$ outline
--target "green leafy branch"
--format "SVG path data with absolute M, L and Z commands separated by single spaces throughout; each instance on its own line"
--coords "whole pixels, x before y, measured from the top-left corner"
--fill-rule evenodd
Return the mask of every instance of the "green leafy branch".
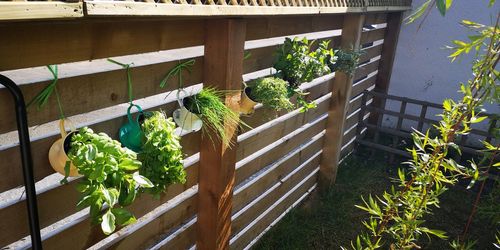
M 460 153 L 460 149 L 454 142 L 457 135 L 467 135 L 471 130 L 471 124 L 481 122 L 486 118 L 478 112 L 484 101 L 488 100 L 498 103 L 500 90 L 497 85 L 498 75 L 496 68 L 500 59 L 500 41 L 497 35 L 500 13 L 493 30 L 485 40 L 489 42 L 487 46 L 482 43 L 484 55 L 480 56 L 472 68 L 474 78 L 461 86 L 463 97 L 458 103 L 448 99 L 443 102 L 443 111 L 440 122 L 433 127 L 439 132 L 437 137 L 430 137 L 428 129 L 425 135 L 417 131 L 412 134 L 414 146 L 410 151 L 412 159 L 406 163 L 410 169 L 409 173 L 399 170 L 398 188 L 392 186 L 390 191 L 385 192 L 382 196 L 375 199 L 370 196 L 367 201 L 363 199 L 364 205 L 357 206 L 370 214 L 369 220 L 362 223 L 368 231 L 359 235 L 351 245 L 352 249 L 377 249 L 388 243 L 391 249 L 403 249 L 420 248 L 416 243 L 421 234 L 434 235 L 441 238 L 447 237 L 443 231 L 429 229 L 423 226 L 424 216 L 431 213 L 433 207 L 439 207 L 439 196 L 447 190 L 446 185 L 454 185 L 461 176 L 471 179 L 471 185 L 480 178 L 480 167 L 473 161 L 469 161 L 470 167 L 462 166 L 447 156 L 451 147 Z M 498 147 L 485 144 L 488 151 L 498 151 Z M 459 53 L 454 53 L 454 57 L 467 53 L 469 51 L 457 49 Z M 485 167 L 488 169 L 497 164 L 491 160 Z M 491 28 L 484 26 L 480 31 Z

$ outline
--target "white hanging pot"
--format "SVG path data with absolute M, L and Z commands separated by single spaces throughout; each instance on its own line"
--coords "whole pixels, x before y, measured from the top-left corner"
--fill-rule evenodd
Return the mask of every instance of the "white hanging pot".
M 175 110 L 173 113 L 173 118 L 175 122 L 178 126 L 180 128 L 184 131 L 187 132 L 192 132 L 200 130 L 202 126 L 202 121 L 199 117 L 199 116 L 194 113 L 190 112 L 184 105 L 183 99 L 185 98 L 180 99 L 179 94 L 181 91 L 185 93 L 186 93 L 184 90 L 179 90 L 177 93 L 177 98 L 180 108 Z

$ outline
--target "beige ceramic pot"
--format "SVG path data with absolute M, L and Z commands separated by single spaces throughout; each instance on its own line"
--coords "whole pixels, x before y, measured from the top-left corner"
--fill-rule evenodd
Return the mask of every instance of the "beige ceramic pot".
M 49 161 L 53 169 L 60 174 L 65 175 L 65 170 L 64 170 L 67 160 L 68 162 L 67 150 L 64 145 L 69 145 L 70 135 L 76 132 L 74 130 L 69 133 L 66 133 L 64 123 L 64 119 L 61 119 L 59 123 L 61 138 L 54 142 L 49 151 Z M 70 167 L 69 177 L 75 177 L 80 176 L 76 167 L 71 162 Z

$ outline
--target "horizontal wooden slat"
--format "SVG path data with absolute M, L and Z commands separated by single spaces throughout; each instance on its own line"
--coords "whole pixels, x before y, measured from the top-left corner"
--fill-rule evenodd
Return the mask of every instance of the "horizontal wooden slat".
M 344 134 L 342 138 L 342 145 L 344 145 L 346 144 L 354 138 L 356 137 L 357 130 L 357 126 L 359 126 L 359 123 L 358 125 L 354 127 L 352 126 L 348 128 L 344 131 Z M 359 117 L 357 116 L 355 117 L 359 119 Z
M 363 125 L 367 127 L 369 129 L 376 130 L 379 132 L 381 132 L 392 136 L 396 136 L 404 138 L 411 139 L 412 137 L 410 132 L 406 132 L 401 130 L 396 130 L 392 128 L 385 127 L 381 127 L 371 124 L 364 123 Z M 482 156 L 483 152 L 479 150 L 469 147 L 463 145 L 459 145 L 460 149 L 464 152 L 470 154 Z M 375 147 L 378 149 L 388 151 L 383 147 Z M 368 140 L 364 140 L 365 142 L 369 142 Z M 485 133 L 487 133 L 483 131 L 479 131 Z M 405 155 L 408 156 L 410 155 Z
M 75 188 L 78 179 L 69 184 L 61 186 L 38 195 L 38 201 L 39 217 L 41 228 L 46 227 L 78 211 L 76 207 L 80 195 Z M 0 216 L 4 216 L 0 224 L 0 231 L 5 233 L 0 234 L 0 246 L 4 246 L 20 239 L 28 234 L 28 224 L 23 222 L 27 221 L 27 216 L 24 202 L 19 202 L 0 210 Z M 198 163 L 195 163 L 194 165 L 187 167 L 187 180 L 185 184 L 176 184 L 169 187 L 167 192 L 163 194 L 159 200 L 153 199 L 150 195 L 144 194 L 138 197 L 130 208 L 136 216 L 140 216 L 150 211 L 156 206 L 179 194 L 185 190 L 197 184 L 198 180 Z M 90 226 L 90 222 L 85 219 L 86 226 Z
M 364 23 L 366 25 L 374 24 L 378 24 L 385 23 L 387 18 L 387 14 L 385 13 L 375 13 L 377 14 L 372 14 L 366 15 Z
M 27 2 L 15 1 L 17 2 L 2 1 L 0 4 L 0 21 L 7 20 L 17 20 L 40 19 L 49 19 L 72 18 L 76 18 L 83 17 L 83 2 L 74 3 L 58 2 L 60 1 L 52 2 Z
M 370 60 L 370 59 L 380 55 L 381 53 L 382 48 L 382 44 L 380 44 L 372 46 L 362 49 L 363 54 L 361 56 L 359 60 L 359 62 L 363 63 L 364 62 Z
M 275 61 L 275 53 L 278 46 L 271 46 L 246 50 L 246 53 L 250 53 L 250 57 L 244 60 L 243 67 L 243 72 L 246 73 L 257 71 L 263 69 L 272 67 Z
M 411 10 L 409 2 L 403 5 L 399 3 L 376 6 L 363 6 L 362 2 L 353 1 L 347 4 L 341 4 L 334 7 L 333 5 L 313 2 L 289 2 L 293 4 L 284 7 L 285 3 L 278 3 L 268 2 L 263 6 L 243 5 L 239 2 L 229 1 L 225 1 L 219 4 L 211 4 L 208 2 L 202 2 L 205 4 L 192 4 L 188 3 L 180 4 L 176 1 L 174 5 L 170 1 L 163 3 L 155 3 L 148 0 L 143 2 L 125 1 L 116 3 L 108 1 L 91 1 L 85 2 L 86 12 L 88 16 L 179 16 L 199 17 L 212 16 L 231 16 L 235 17 L 248 16 L 278 16 L 301 15 L 335 14 L 356 13 L 399 11 Z
M 358 140 L 357 142 L 360 144 L 368 147 L 377 149 L 385 151 L 405 157 L 409 157 L 410 155 L 411 154 L 407 152 L 402 150 L 396 149 L 395 148 L 379 144 L 378 144 L 364 140 Z
M 371 91 L 367 93 L 371 96 L 374 96 L 378 98 L 383 98 L 400 101 L 404 101 L 408 103 L 418 104 L 419 105 L 423 105 L 438 109 L 442 109 L 442 104 L 438 104 L 420 100 L 404 97 L 400 96 L 390 95 L 384 93 L 374 92 L 376 91 Z
M 291 117 L 286 120 L 277 120 L 275 124 L 272 124 L 272 127 L 258 133 L 240 142 L 239 142 L 237 150 L 237 160 L 240 160 L 250 155 L 281 138 L 294 131 L 304 125 L 316 119 L 328 111 L 329 102 L 325 101 L 319 103 L 317 108 L 312 112 L 314 110 L 311 110 L 312 115 L 306 116 L 308 113 L 304 112 L 304 113 L 295 112 L 295 115 Z
M 378 70 L 379 60 L 375 60 L 375 61 L 370 62 L 361 66 L 357 68 L 354 76 L 355 82 L 365 77 L 372 72 Z
M 246 40 L 253 40 L 267 38 L 314 32 L 339 29 L 342 27 L 343 20 L 343 16 L 330 16 L 326 15 L 324 16 L 305 16 L 273 17 L 255 18 L 247 19 L 247 27 Z
M 362 33 L 361 37 L 360 44 L 364 44 L 376 41 L 384 38 L 385 32 L 385 28 L 379 28 L 381 29 L 376 29 L 368 31 Z
M 344 131 L 342 132 L 345 132 L 349 130 L 355 125 L 357 124 L 359 120 L 360 110 L 358 110 L 352 115 L 347 117 L 347 118 L 344 123 Z M 365 111 L 364 116 L 364 120 L 366 120 L 369 116 L 370 113 L 366 113 Z
M 346 115 L 348 116 L 354 112 L 361 107 L 362 101 L 362 100 L 361 96 L 359 96 L 355 98 L 350 100 L 347 111 Z
M 319 164 L 320 154 L 315 154 L 311 152 L 314 156 L 310 159 L 311 155 L 306 156 L 296 155 L 291 158 L 272 171 L 273 172 L 266 173 L 266 176 L 260 179 L 245 190 L 234 197 L 235 201 L 234 206 L 236 206 L 233 211 L 238 211 L 237 216 L 232 223 L 232 233 L 233 235 L 237 233 L 252 221 L 256 219 L 276 198 L 282 196 L 293 187 L 296 185 L 314 170 Z M 240 212 L 238 208 L 246 204 L 252 205 L 249 207 L 244 207 Z M 317 144 L 321 145 L 323 140 L 319 140 Z M 243 202 L 238 204 L 238 199 Z M 303 162 L 305 166 L 300 166 Z M 259 195 L 263 195 L 265 197 L 259 197 Z M 255 204 L 254 200 L 258 200 Z
M 373 86 L 374 86 L 377 76 L 376 74 L 360 81 L 353 85 L 351 92 L 351 98 L 353 98 L 357 96 L 363 92 L 364 91 Z
M 89 60 L 124 55 L 157 51 L 198 45 L 202 45 L 204 40 L 204 20 L 144 20 L 140 21 L 129 19 L 113 21 L 98 19 L 85 19 L 78 21 L 52 22 L 48 23 L 44 22 L 0 23 L 0 32 L 2 36 L 2 43 L 0 43 L 0 71 L 20 68 Z
M 20 159 L 20 154 L 19 147 L 12 147 L 0 152 L 0 159 L 4 159 L 0 164 L 0 168 L 4 169 L 8 169 L 11 171 L 5 171 L 0 177 L 0 192 L 19 186 L 23 185 L 22 171 Z M 48 152 L 51 145 L 61 136 L 57 135 L 58 136 L 51 136 L 31 143 L 33 161 L 34 163 L 34 173 L 35 181 L 38 181 L 54 172 L 48 161 Z M 94 131 L 106 133 L 112 137 L 117 138 L 119 129 L 126 120 L 125 116 L 124 116 L 90 126 Z M 181 141 L 183 148 L 183 152 L 189 155 L 199 152 L 199 148 L 200 132 L 187 134 Z M 168 114 L 171 114 L 176 107 L 177 103 L 176 102 L 151 109 L 152 110 L 159 110 L 160 108 Z
M 198 206 L 198 199 L 197 195 L 195 195 L 188 199 L 187 199 L 151 222 L 145 225 L 138 230 L 127 236 L 122 240 L 112 246 L 112 249 L 143 249 L 151 244 L 149 243 L 156 239 L 158 235 L 169 231 L 173 228 L 180 225 L 184 221 L 196 215 L 196 211 Z M 179 238 L 177 236 L 171 244 L 177 241 L 177 245 L 181 243 Z M 108 248 L 108 246 L 98 246 L 93 249 L 99 249 Z M 140 219 L 136 222 L 140 224 Z M 123 233 L 120 232 L 116 234 Z
M 251 159 L 244 159 L 245 163 L 238 162 L 237 165 L 241 165 L 237 167 L 236 175 L 236 179 L 235 183 L 237 185 L 264 167 L 277 160 L 290 151 L 306 141 L 308 139 L 319 133 L 325 129 L 326 121 L 326 116 L 312 125 L 305 127 L 301 128 L 297 131 L 297 134 L 290 138 L 284 137 L 277 141 L 280 144 L 258 155 L 252 156 Z
M 415 121 L 419 121 L 421 120 L 425 123 L 431 124 L 435 124 L 439 122 L 436 120 L 426 118 L 422 118 L 418 116 L 408 114 L 404 114 L 394 111 L 378 108 L 371 106 L 366 106 L 367 110 L 373 111 L 377 113 L 393 116 Z
M 126 70 L 120 69 L 111 71 L 88 75 L 59 79 L 57 85 L 65 115 L 66 117 L 128 102 L 127 83 Z M 172 79 L 164 89 L 160 88 L 159 84 L 169 70 L 177 64 L 177 60 L 170 62 L 131 68 L 131 76 L 133 84 L 133 98 L 138 99 L 172 90 L 177 88 L 177 79 Z M 28 119 L 30 127 L 31 126 L 59 119 L 59 111 L 54 93 L 44 108 L 38 109 L 35 104 L 29 108 Z M 198 56 L 190 74 L 185 74 L 183 78 L 185 87 L 202 82 L 203 58 Z M 27 102 L 34 98 L 41 90 L 51 83 L 51 80 L 46 82 L 37 83 L 20 86 Z M 13 101 L 8 90 L 4 88 L 0 90 L 0 113 L 5 114 L 11 113 L 14 106 Z M 0 120 L 0 134 L 17 129 L 16 124 L 15 116 L 12 114 Z
M 164 245 L 159 248 L 160 249 L 166 250 L 177 249 L 188 249 L 192 246 L 196 244 L 196 239 L 197 235 L 196 234 L 197 224 L 195 223 L 188 227 L 184 229 L 184 230 L 174 237 Z
M 314 154 L 321 150 L 323 145 L 322 132 L 312 138 L 304 144 L 293 150 L 287 155 L 273 163 L 264 171 L 245 184 L 234 192 L 233 205 L 233 213 L 238 211 L 246 204 L 254 200 L 256 196 L 261 194 L 271 186 L 276 183 L 290 172 L 297 166 L 298 166 L 310 158 Z
M 317 171 L 319 171 L 319 168 L 315 168 L 317 169 L 312 173 L 300 183 L 287 193 L 287 196 L 276 196 L 272 197 L 275 202 L 270 204 L 271 206 L 256 220 L 239 234 L 234 237 L 238 237 L 234 241 L 230 246 L 231 249 L 243 249 L 247 245 L 258 235 L 264 230 L 277 218 L 281 215 L 291 206 L 298 200 L 303 196 L 307 194 L 310 189 L 316 184 L 317 176 Z

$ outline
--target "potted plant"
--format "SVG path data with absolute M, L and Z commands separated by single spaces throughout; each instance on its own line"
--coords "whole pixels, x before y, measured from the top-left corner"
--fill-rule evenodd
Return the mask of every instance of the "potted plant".
M 49 150 L 49 160 L 50 164 L 55 171 L 63 175 L 74 177 L 80 176 L 76 167 L 71 162 L 69 166 L 65 166 L 68 161 L 68 150 L 67 152 L 68 147 L 63 146 L 65 145 L 69 145 L 70 133 L 66 133 L 65 126 L 65 119 L 59 119 L 59 126 L 60 130 L 61 138 L 55 141 L 51 146 Z
M 289 83 L 288 90 L 288 96 L 290 97 L 297 96 L 297 105 L 301 106 L 301 111 L 316 107 L 315 102 L 307 102 L 305 97 L 309 94 L 302 91 L 299 87 L 301 83 L 309 82 L 318 77 L 331 73 L 330 67 L 327 65 L 333 65 L 333 63 L 335 58 L 333 49 L 329 49 L 329 41 L 325 41 L 321 42 L 316 50 L 311 51 L 311 47 L 313 43 L 304 38 L 300 40 L 297 38 L 291 39 L 286 37 L 284 44 L 277 49 L 277 59 L 273 67 L 277 70 L 276 76 L 285 80 Z
M 274 67 L 277 71 L 277 76 L 287 81 L 293 90 L 296 88 L 302 83 L 310 81 L 317 77 L 330 73 L 330 70 L 327 64 L 327 61 L 332 59 L 333 51 L 328 49 L 329 41 L 325 41 L 320 44 L 317 50 L 313 51 L 310 49 L 313 43 L 308 41 L 306 37 L 301 40 L 297 38 L 291 39 L 286 37 L 284 44 L 279 47 L 277 51 L 277 58 L 274 64 Z
M 139 188 L 151 188 L 153 185 L 150 180 L 140 174 L 141 162 L 137 160 L 137 154 L 127 148 L 121 147 L 120 142 L 112 139 L 104 133 L 95 134 L 90 128 L 84 127 L 78 131 L 70 133 L 65 140 L 64 146 L 68 154 L 69 161 L 66 164 L 66 178 L 69 171 L 69 167 L 72 162 L 77 168 L 79 173 L 83 176 L 77 186 L 77 190 L 82 193 L 80 200 L 76 206 L 81 209 L 86 207 L 90 207 L 90 214 L 93 224 L 100 223 L 102 230 L 105 234 L 109 234 L 113 232 L 117 225 L 126 225 L 135 221 L 135 217 L 123 207 L 130 205 L 135 199 Z
M 224 95 L 224 92 L 211 88 L 204 88 L 197 94 L 192 96 L 186 97 L 179 101 L 182 109 L 184 109 L 188 112 L 190 116 L 195 116 L 200 118 L 203 124 L 202 128 L 203 134 L 210 136 L 209 130 L 214 131 L 215 136 L 226 145 L 230 145 L 230 139 L 226 134 L 226 127 L 235 127 L 239 125 L 239 115 L 224 104 L 221 99 Z M 174 113 L 174 119 L 179 127 L 184 127 L 186 122 L 189 122 L 182 119 L 177 119 Z
M 256 103 L 261 103 L 265 106 L 278 111 L 283 110 L 289 110 L 293 109 L 294 105 L 290 101 L 288 95 L 288 83 L 280 78 L 272 77 L 264 77 L 266 78 L 261 78 L 250 81 L 245 88 L 242 94 L 241 103 L 241 112 L 247 114 L 253 113 L 253 108 Z
M 141 125 L 144 136 L 144 143 L 141 150 L 138 155 L 138 159 L 142 162 L 142 166 L 138 172 L 147 178 L 153 183 L 153 187 L 145 190 L 158 198 L 161 193 L 165 191 L 168 186 L 175 183 L 185 183 L 186 179 L 186 173 L 183 166 L 183 159 L 182 148 L 180 144 L 180 137 L 175 132 L 176 125 L 171 118 L 167 118 L 163 112 L 156 111 L 145 113 L 146 117 Z
M 350 76 L 353 76 L 358 65 L 360 58 L 360 57 L 363 53 L 360 51 L 348 50 L 338 49 L 335 53 L 335 60 L 334 64 L 329 65 L 332 72 L 337 71 L 342 72 Z

